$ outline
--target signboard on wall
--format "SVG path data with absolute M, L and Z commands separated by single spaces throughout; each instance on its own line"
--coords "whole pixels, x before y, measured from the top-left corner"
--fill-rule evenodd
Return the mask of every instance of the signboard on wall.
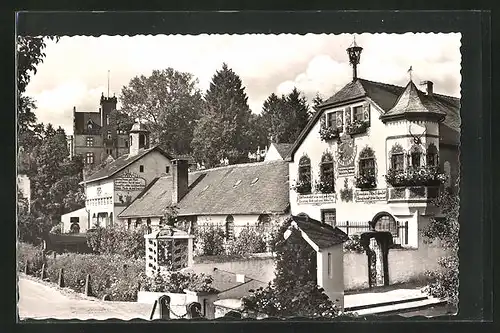
M 363 191 L 359 190 L 355 192 L 355 201 L 360 202 L 368 202 L 383 201 L 387 201 L 387 189 L 376 189 L 374 190 L 365 190 Z
M 331 203 L 335 203 L 336 199 L 335 195 L 334 193 L 326 194 L 319 193 L 315 194 L 304 194 L 306 195 L 299 194 L 297 200 L 298 204 L 310 204 L 317 205 Z
M 125 204 L 129 204 L 146 186 L 146 180 L 140 177 L 136 174 L 129 172 L 127 172 L 119 177 L 115 178 L 114 183 L 115 199 L 115 203 Z
M 338 176 L 341 177 L 353 176 L 355 173 L 355 165 L 356 147 L 354 143 L 354 139 L 344 138 L 338 145 L 337 150 L 338 172 Z

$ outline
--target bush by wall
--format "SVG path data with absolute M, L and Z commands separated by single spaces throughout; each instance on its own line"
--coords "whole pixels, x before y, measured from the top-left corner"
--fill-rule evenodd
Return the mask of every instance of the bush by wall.
M 195 233 L 195 255 L 210 255 L 220 255 L 225 254 L 224 243 L 225 236 L 224 232 L 221 227 L 216 225 L 210 224 L 209 225 L 198 228 Z
M 87 233 L 87 244 L 95 254 L 120 254 L 130 258 L 145 258 L 145 247 L 144 232 L 142 229 L 131 231 L 129 231 L 115 227 L 111 228 L 96 227 L 93 231 Z
M 360 242 L 360 235 L 356 234 L 355 234 L 351 236 L 350 236 L 348 242 L 347 240 L 344 244 L 344 252 L 364 253 L 365 251 L 363 247 Z
M 42 246 L 35 246 L 31 244 L 27 243 L 19 242 L 17 249 L 17 267 L 18 271 L 25 271 L 26 264 L 28 261 L 28 274 L 35 276 L 40 276 L 41 272 L 42 265 L 46 262 L 45 257 L 42 250 Z
M 255 228 L 244 228 L 237 237 L 227 243 L 227 255 L 243 256 L 247 254 L 254 253 L 264 253 L 267 249 L 267 245 L 263 234 L 264 230 L 262 232 L 258 232 Z

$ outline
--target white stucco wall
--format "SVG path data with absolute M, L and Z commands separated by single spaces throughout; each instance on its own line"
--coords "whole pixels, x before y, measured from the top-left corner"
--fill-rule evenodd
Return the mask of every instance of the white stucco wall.
M 169 173 L 172 173 L 172 166 L 170 161 L 163 155 L 157 151 L 152 151 L 116 174 L 110 178 L 98 181 L 91 182 L 86 184 L 86 206 L 90 213 L 92 227 L 95 222 L 92 218 L 95 214 L 102 213 L 113 214 L 113 223 L 117 221 L 117 216 L 126 208 L 125 204 L 120 203 L 119 199 L 120 195 L 123 197 L 130 196 L 130 201 L 134 199 L 141 193 L 144 188 L 150 184 L 152 180 L 162 175 L 166 175 L 166 167 L 169 167 Z M 132 174 L 142 179 L 143 186 L 136 190 L 128 191 L 117 190 L 115 183 L 116 179 L 126 176 Z M 105 219 L 99 224 L 105 227 L 111 225 L 109 219 Z M 143 166 L 143 172 L 140 171 L 140 166 Z M 97 192 L 100 188 L 100 194 Z
M 271 144 L 270 148 L 269 149 L 266 154 L 264 161 L 268 161 L 281 160 L 283 159 L 280 155 L 276 148 L 274 144 Z
M 391 214 L 399 221 L 409 221 L 409 245 L 418 246 L 418 216 L 429 214 L 429 207 L 425 202 L 405 203 L 388 203 L 386 199 L 368 202 L 356 202 L 356 192 L 362 192 L 354 186 L 354 176 L 339 176 L 337 158 L 337 140 L 323 141 L 320 136 L 320 130 L 321 122 L 318 120 L 293 156 L 293 160 L 289 165 L 290 184 L 294 184 L 298 177 L 298 169 L 299 161 L 302 156 L 307 155 L 311 161 L 312 193 L 317 193 L 314 188 L 315 181 L 319 180 L 321 159 L 324 152 L 330 152 L 334 158 L 335 186 L 335 193 L 332 202 L 318 204 L 298 203 L 298 195 L 294 190 L 290 190 L 290 202 L 292 214 L 306 213 L 314 219 L 321 220 L 321 210 L 335 208 L 337 223 L 346 221 L 363 222 L 371 221 L 376 214 L 382 212 L 387 212 Z M 375 154 L 375 159 L 377 179 L 377 187 L 383 194 L 387 187 L 385 176 L 390 162 L 389 153 L 393 145 L 398 142 L 405 150 L 409 150 L 413 142 L 410 132 L 414 135 L 420 135 L 424 133 L 430 137 L 422 137 L 423 147 L 427 147 L 432 141 L 439 150 L 439 128 L 437 123 L 400 121 L 384 124 L 379 118 L 381 114 L 379 107 L 371 101 L 367 100 L 370 104 L 370 126 L 365 134 L 354 135 L 354 144 L 356 148 L 354 164 L 356 174 L 358 170 L 359 154 L 365 146 L 372 148 Z M 348 187 L 352 189 L 354 200 L 350 202 L 341 201 L 340 190 L 344 188 L 344 183 L 347 178 Z M 348 106 L 352 108 L 363 105 L 365 101 L 361 101 L 324 111 L 325 113 L 344 110 Z
M 341 243 L 332 247 L 317 252 L 317 274 L 318 286 L 322 287 L 326 295 L 334 302 L 338 304 L 343 310 L 344 302 L 344 280 L 343 247 Z M 328 268 L 330 263 L 330 271 Z
M 89 228 L 89 225 L 88 214 L 85 207 L 71 212 L 70 212 L 61 216 L 62 229 L 61 231 L 62 233 L 66 233 L 70 232 L 71 222 L 71 217 L 78 217 L 79 219 L 80 233 L 85 233 Z M 90 225 L 91 228 L 93 226 L 91 225 Z
M 249 226 L 256 226 L 258 221 L 259 215 L 232 215 L 234 219 L 234 227 L 235 237 L 239 234 L 244 227 Z M 208 225 L 215 225 L 219 226 L 224 229 L 228 215 L 201 215 L 197 217 L 197 226 Z M 276 215 L 278 221 L 279 225 L 287 215 Z M 271 222 L 273 222 L 275 216 L 271 215 Z

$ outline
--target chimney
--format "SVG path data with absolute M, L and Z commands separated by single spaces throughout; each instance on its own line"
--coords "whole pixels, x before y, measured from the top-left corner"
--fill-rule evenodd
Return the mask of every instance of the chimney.
M 187 159 L 176 159 L 172 161 L 172 175 L 173 179 L 172 182 L 173 186 L 172 193 L 172 204 L 178 204 L 183 197 L 187 194 L 188 190 L 188 168 L 189 164 Z
M 426 92 L 428 96 L 433 96 L 433 82 L 431 81 L 425 81 L 420 84 L 422 85 L 426 85 Z

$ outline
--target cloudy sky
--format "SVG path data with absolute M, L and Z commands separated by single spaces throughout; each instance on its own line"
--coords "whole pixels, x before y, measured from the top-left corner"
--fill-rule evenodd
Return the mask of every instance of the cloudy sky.
M 110 70 L 110 95 L 120 96 L 121 89 L 136 75 L 150 75 L 152 70 L 170 67 L 195 74 L 199 81 L 199 89 L 206 90 L 214 73 L 226 62 L 242 79 L 253 113 L 260 113 L 263 101 L 272 93 L 288 93 L 295 85 L 310 101 L 317 92 L 328 98 L 351 79 L 352 71 L 349 65 L 346 50 L 352 42 L 353 36 L 345 34 L 337 35 L 290 35 L 201 35 L 191 36 L 171 35 L 122 37 L 118 36 L 86 37 L 62 37 L 58 43 L 49 42 L 45 51 L 46 57 L 28 86 L 27 93 L 37 101 L 37 114 L 39 121 L 64 127 L 68 134 L 72 132 L 72 110 L 74 105 L 80 111 L 96 111 L 99 106 L 99 98 L 102 92 L 107 93 L 107 77 Z M 435 92 L 460 97 L 461 75 L 460 34 L 362 34 L 356 36 L 356 43 L 364 48 L 357 76 L 370 80 L 405 86 L 409 80 L 408 67 L 413 66 L 412 78 L 415 83 L 425 80 L 433 80 Z

